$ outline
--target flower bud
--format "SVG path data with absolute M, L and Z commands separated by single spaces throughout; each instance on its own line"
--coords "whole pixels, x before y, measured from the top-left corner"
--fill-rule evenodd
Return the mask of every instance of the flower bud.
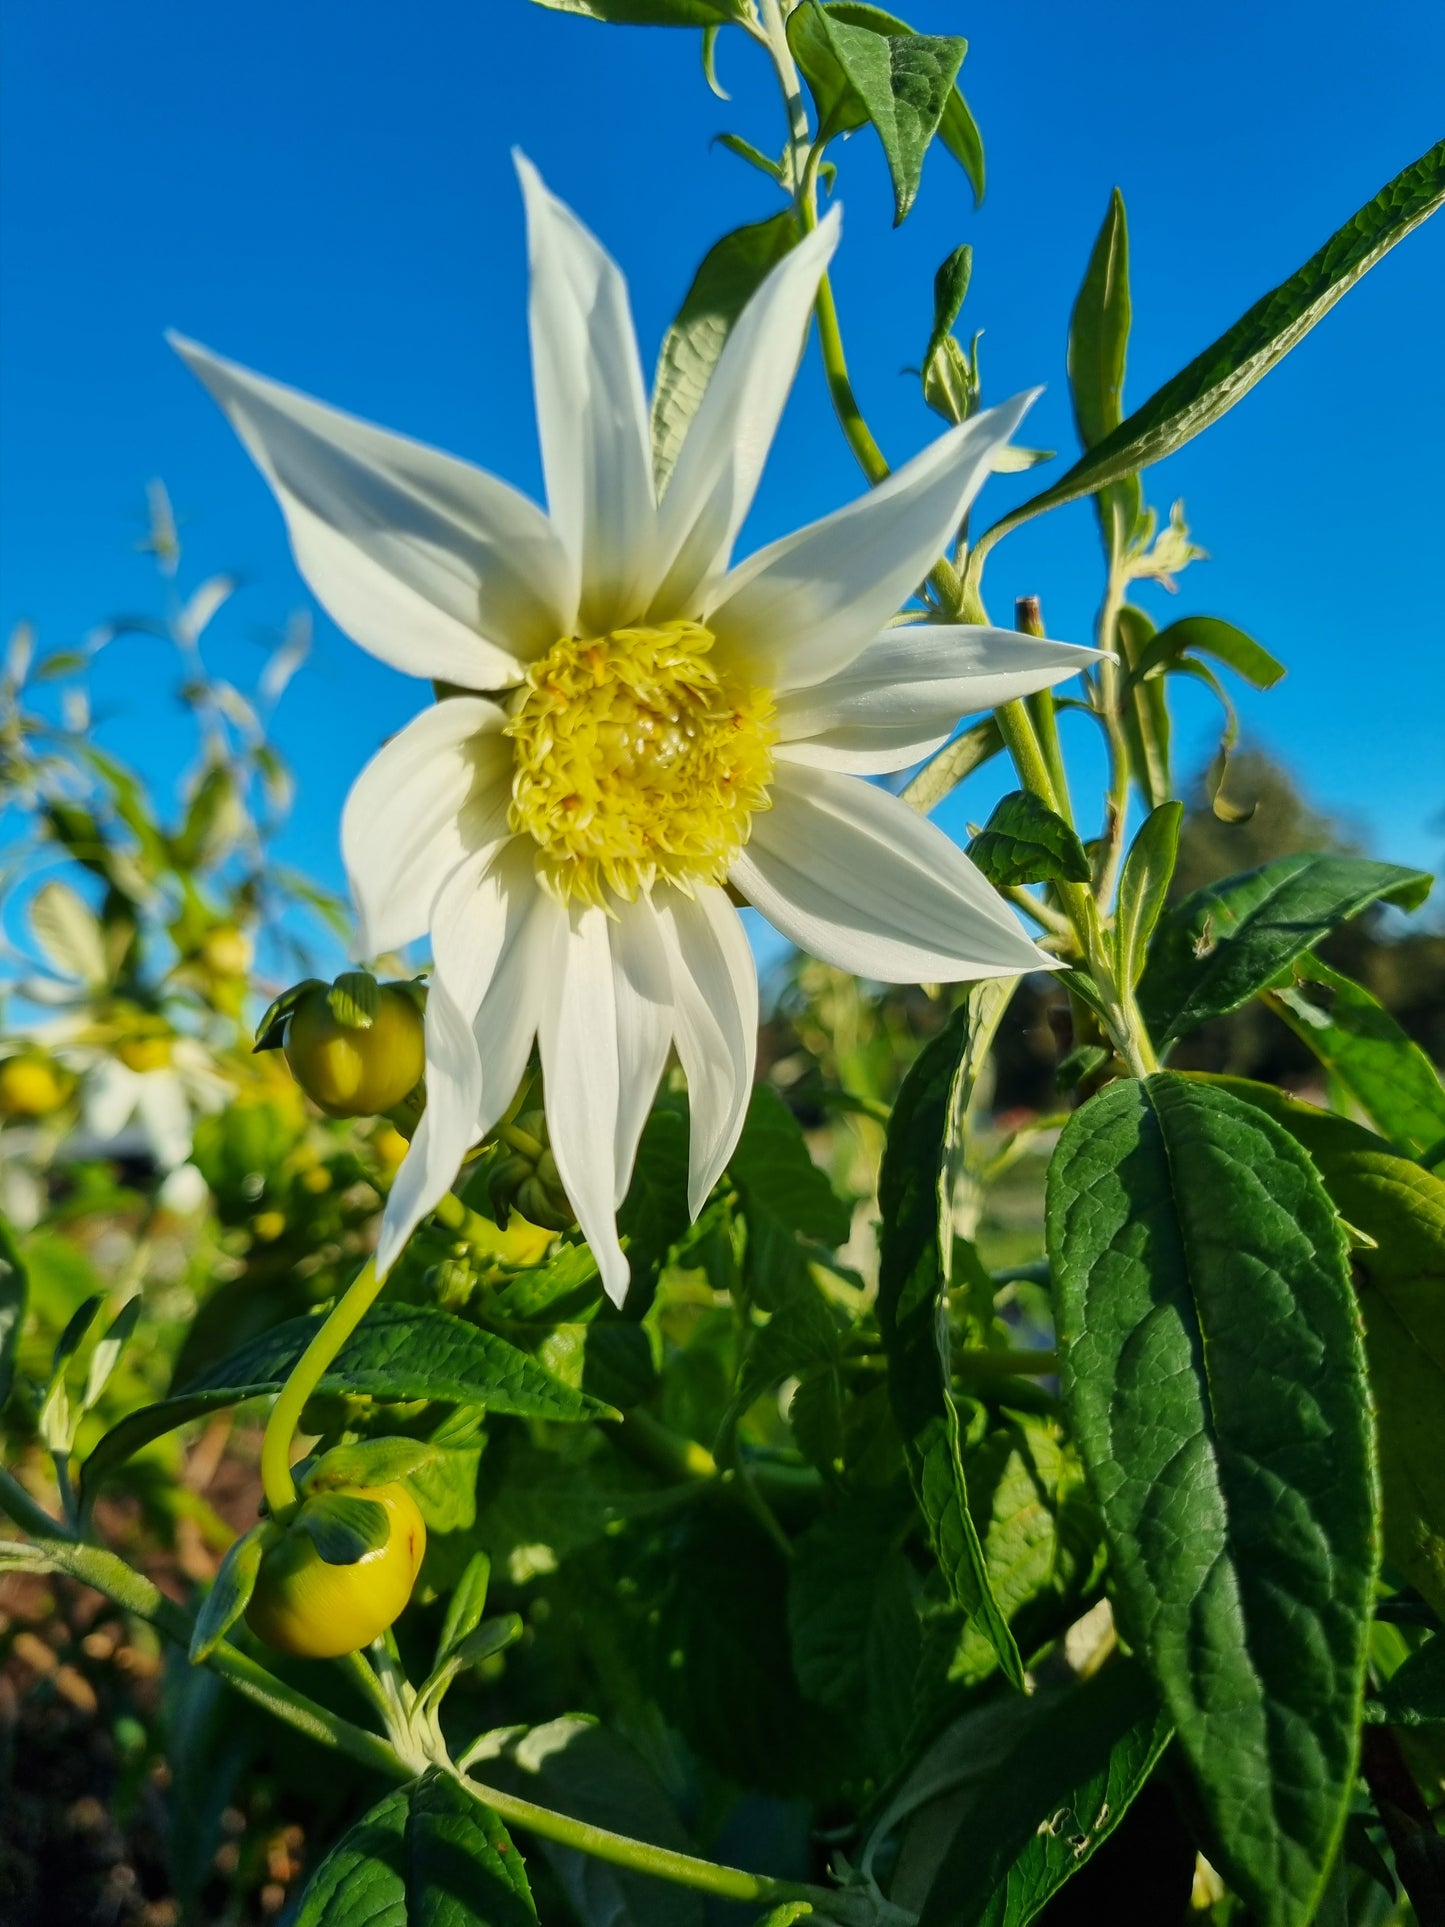
M 15 1119 L 33 1119 L 51 1114 L 63 1104 L 68 1094 L 71 1080 L 55 1061 L 41 1053 L 21 1052 L 0 1061 L 0 1117 Z
M 423 1018 L 414 987 L 400 983 L 380 984 L 362 972 L 344 974 L 331 987 L 315 981 L 301 986 L 274 1005 L 263 1022 L 258 1050 L 280 1043 L 296 1081 L 322 1110 L 335 1117 L 378 1116 L 399 1107 L 422 1081 L 425 1065 Z
M 532 1224 L 554 1232 L 569 1229 L 576 1217 L 564 1191 L 550 1146 L 543 1110 L 524 1112 L 497 1134 L 510 1153 L 495 1165 L 488 1176 L 489 1197 L 497 1222 L 504 1228 L 512 1211 L 518 1212 Z

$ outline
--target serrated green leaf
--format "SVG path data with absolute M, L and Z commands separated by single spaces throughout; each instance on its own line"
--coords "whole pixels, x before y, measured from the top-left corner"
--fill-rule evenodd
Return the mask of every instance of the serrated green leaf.
M 1161 805 L 1145 820 L 1131 846 L 1121 874 L 1116 915 L 1115 942 L 1117 974 L 1124 989 L 1132 989 L 1142 973 L 1150 940 L 1163 910 L 1177 858 L 1184 806 L 1176 800 Z
M 551 1377 L 532 1357 L 496 1336 L 438 1309 L 385 1302 L 372 1309 L 319 1384 L 320 1392 L 362 1392 L 381 1399 L 433 1399 L 461 1405 L 483 1405 L 498 1413 L 560 1421 L 606 1417 L 610 1408 Z M 100 1440 L 84 1467 L 85 1487 L 90 1494 L 131 1455 L 177 1426 L 216 1409 L 278 1390 L 319 1328 L 316 1318 L 301 1318 L 273 1328 L 205 1372 L 172 1397 L 127 1415 Z
M 1428 893 L 1432 879 L 1425 873 L 1356 857 L 1307 853 L 1287 856 L 1198 890 L 1168 913 L 1159 926 L 1139 991 L 1140 1007 L 1155 1041 L 1162 1046 L 1213 1017 L 1229 1013 L 1265 987 L 1330 930 L 1378 902 L 1416 909 Z
M 13 1382 L 15 1357 L 25 1319 L 28 1296 L 27 1273 L 7 1220 L 0 1215 L 0 1412 L 4 1407 Z
M 275 1536 L 275 1527 L 264 1523 L 244 1534 L 233 1543 L 222 1560 L 213 1583 L 196 1616 L 189 1647 L 189 1657 L 193 1665 L 203 1663 L 243 1614 L 252 1596 L 265 1550 Z
M 1088 451 L 1117 429 L 1123 414 L 1123 392 L 1131 317 L 1127 223 L 1123 198 L 1115 187 L 1071 315 L 1067 362 L 1073 410 L 1079 438 Z M 1142 490 L 1136 473 L 1099 492 L 1096 503 L 1107 554 L 1115 561 L 1123 556 L 1137 529 L 1142 511 Z
M 708 251 L 662 344 L 654 384 L 651 423 L 654 477 L 660 495 L 665 488 L 693 419 L 734 324 L 768 273 L 795 245 L 800 235 L 792 214 L 785 212 L 727 234 Z
M 1115 1663 L 1080 1687 L 1038 1694 L 1014 1731 L 1014 1743 L 992 1772 L 979 1780 L 927 1895 L 918 1927 L 1026 1927 L 1113 1832 L 1154 1769 L 1172 1732 L 1143 1667 L 1127 1661 Z
M 835 1194 L 826 1173 L 814 1162 L 799 1124 L 777 1091 L 761 1083 L 753 1088 L 744 1127 L 727 1169 L 743 1196 L 747 1215 L 765 1215 L 790 1230 L 830 1248 L 846 1241 L 851 1225 L 851 1208 Z
M 968 855 L 987 880 L 999 886 L 1056 881 L 1087 882 L 1091 874 L 1088 857 L 1075 831 L 1030 790 L 1015 790 L 999 800 L 982 832 L 968 845 Z
M 905 218 L 917 194 L 925 153 L 940 125 L 968 45 L 960 38 L 879 32 L 876 27 L 849 24 L 839 7 L 824 8 L 817 0 L 808 0 L 788 19 L 788 41 L 811 87 L 819 74 L 819 87 L 814 87 L 821 127 L 829 133 L 857 123 L 858 109 L 875 128 L 883 145 L 894 189 L 896 226 Z
M 1302 1146 L 1279 1124 L 1228 1093 L 1166 1073 L 1110 1086 L 1071 1118 L 1050 1165 L 1046 1218 L 1066 1405 L 1098 1499 L 1109 1549 L 1120 1631 L 1152 1671 L 1211 1818 L 1231 1884 L 1254 1905 L 1263 1927 L 1306 1923 L 1333 1858 L 1351 1792 L 1378 1547 L 1373 1439 L 1361 1333 L 1336 1212 Z
M 888 1364 L 891 1405 L 904 1443 L 911 1480 L 938 1564 L 955 1602 L 976 1619 L 1012 1683 L 1023 1688 L 1023 1668 L 1016 1644 L 994 1596 L 969 1504 L 960 1446 L 959 1416 L 950 1390 L 951 1366 L 946 1294 L 952 1251 L 952 1201 L 949 1192 L 949 1149 L 1003 1004 L 974 988 L 941 1034 L 927 1045 L 905 1079 L 892 1114 L 879 1179 L 882 1224 L 877 1312 Z
M 980 539 L 979 549 L 989 548 L 1004 534 L 1040 512 L 1094 492 L 1172 453 L 1232 408 L 1329 310 L 1386 253 L 1445 203 L 1445 141 L 1441 141 L 1384 187 L 1293 276 L 1260 300 L 1231 328 L 1094 447 L 1055 484 L 1007 515 Z
M 1370 991 L 1306 952 L 1291 963 L 1292 985 L 1275 985 L 1267 1001 L 1357 1102 L 1381 1134 L 1413 1156 L 1421 1156 L 1445 1137 L 1445 1091 L 1434 1065 Z
M 535 1927 L 537 1917 L 520 1856 L 495 1813 L 469 1796 L 440 1770 L 430 1769 L 420 1778 L 390 1794 L 349 1831 L 316 1870 L 303 1896 L 295 1927 L 355 1927 L 364 1920 L 374 1927 Z
M 355 1565 L 369 1553 L 384 1549 L 390 1537 L 390 1515 L 381 1503 L 352 1494 L 324 1490 L 303 1500 L 290 1529 L 308 1534 L 322 1560 L 331 1565 Z
M 1271 688 L 1285 675 L 1285 666 L 1244 632 L 1217 617 L 1193 616 L 1182 618 L 1153 635 L 1131 665 L 1131 681 L 1143 681 L 1162 668 L 1173 666 L 1189 651 L 1204 653 L 1224 663 L 1259 691 Z

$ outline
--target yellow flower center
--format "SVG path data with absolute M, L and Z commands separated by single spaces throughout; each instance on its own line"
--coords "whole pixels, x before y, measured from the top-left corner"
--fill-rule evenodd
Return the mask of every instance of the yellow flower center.
M 696 881 L 721 883 L 748 838 L 752 812 L 767 808 L 775 732 L 771 693 L 743 684 L 710 662 L 714 636 L 699 624 L 676 620 L 658 627 L 618 630 L 597 639 L 562 639 L 529 670 L 507 729 L 516 747 L 509 824 L 535 839 L 539 879 L 562 901 L 605 902 L 605 889 L 632 901 L 660 880 L 687 888 Z

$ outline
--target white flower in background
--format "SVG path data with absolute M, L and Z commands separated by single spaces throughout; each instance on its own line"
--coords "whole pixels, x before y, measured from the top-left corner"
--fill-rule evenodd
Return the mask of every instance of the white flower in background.
M 342 414 L 178 339 L 175 345 L 224 410 L 280 501 L 300 569 L 337 624 L 384 662 L 462 690 L 423 712 L 373 758 L 351 790 L 341 831 L 366 957 L 430 934 L 435 967 L 427 1013 L 427 1111 L 390 1196 L 377 1259 L 384 1269 L 455 1177 L 464 1155 L 505 1113 L 539 1041 L 553 1154 L 610 1296 L 621 1302 L 629 1274 L 614 1223 L 658 1081 L 674 1043 L 690 1086 L 692 1209 L 698 1211 L 737 1142 L 753 1077 L 758 1011 L 757 973 L 730 886 L 802 948 L 851 972 L 882 981 L 964 981 L 1049 967 L 1007 908 L 948 837 L 864 777 L 909 766 L 944 743 L 960 718 L 1073 676 L 1096 652 L 981 627 L 887 624 L 928 573 L 1033 397 L 1021 397 L 948 432 L 863 499 L 732 566 L 732 552 L 797 365 L 818 281 L 839 239 L 836 211 L 774 269 L 735 324 L 659 501 L 653 484 L 646 394 L 623 276 L 595 239 L 519 160 L 530 234 L 532 351 L 549 514 L 476 467 Z
M 220 1109 L 232 1094 L 232 1085 L 215 1071 L 211 1054 L 193 1038 L 173 1037 L 123 1042 L 113 1054 L 97 1048 L 58 1049 L 59 1058 L 81 1073 L 80 1128 L 103 1145 L 113 1144 L 131 1127 L 152 1155 L 157 1168 L 168 1176 L 186 1163 L 191 1153 L 194 1117 Z

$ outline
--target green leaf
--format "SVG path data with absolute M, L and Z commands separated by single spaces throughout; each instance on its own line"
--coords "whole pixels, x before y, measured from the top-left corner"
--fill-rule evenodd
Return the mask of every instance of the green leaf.
M 1184 806 L 1176 800 L 1165 803 L 1152 812 L 1140 829 L 1128 853 L 1121 875 L 1116 913 L 1115 946 L 1118 978 L 1124 989 L 1132 989 L 1142 975 L 1149 943 L 1163 909 L 1177 858 Z
M 965 730 L 936 754 L 901 792 L 902 800 L 921 814 L 927 815 L 964 779 L 1002 750 L 1002 737 L 995 719 L 989 716 Z
M 302 1900 L 295 1927 L 420 1927 L 535 1927 L 537 1917 L 520 1856 L 495 1812 L 471 1798 L 440 1770 L 430 1769 L 420 1778 L 390 1794 L 349 1831 L 316 1870 Z
M 1445 140 L 1393 179 L 1325 244 L 1295 275 L 1257 302 L 1237 323 L 1095 446 L 1056 483 L 1003 518 L 980 540 L 979 549 L 991 547 L 1002 535 L 1038 513 L 1093 492 L 1167 456 L 1217 420 L 1252 388 L 1376 262 L 1439 208 L 1445 197 Z
M 952 252 L 939 267 L 934 277 L 934 314 L 932 330 L 924 358 L 925 371 L 956 323 L 965 300 L 971 277 L 972 263 L 972 247 L 964 243 Z
M 1335 1851 L 1351 1791 L 1378 1546 L 1372 1426 L 1358 1318 L 1337 1216 L 1309 1159 L 1290 1133 L 1242 1100 L 1193 1080 L 1165 1074 L 1110 1086 L 1069 1120 L 1050 1166 L 1046 1216 L 1065 1398 L 1104 1520 L 1121 1634 L 1150 1666 L 1217 1833 L 1225 1872 L 1267 1927 L 1307 1922 Z
M 968 45 L 961 38 L 881 31 L 874 25 L 849 25 L 843 8 L 809 0 L 788 19 L 788 41 L 815 96 L 821 125 L 826 133 L 840 132 L 866 118 L 879 133 L 895 190 L 895 226 L 905 218 L 918 192 L 924 156 L 942 120 Z
M 1052 881 L 1088 882 L 1091 873 L 1088 857 L 1075 831 L 1031 790 L 1015 790 L 999 800 L 982 832 L 968 845 L 968 855 L 987 880 L 999 886 Z
M 437 1456 L 437 1447 L 430 1442 L 404 1437 L 387 1436 L 362 1440 L 332 1448 L 315 1462 L 305 1476 L 304 1488 L 307 1493 L 318 1493 L 338 1487 L 380 1487 L 408 1477 Z
M 618 1228 L 625 1240 L 634 1286 L 642 1284 L 666 1261 L 670 1248 L 685 1235 L 691 1222 L 688 1194 L 688 1122 L 678 1110 L 659 1108 L 650 1115 L 642 1133 L 629 1190 L 618 1212 Z
M 368 971 L 346 971 L 336 978 L 328 991 L 326 1000 L 332 1016 L 344 1027 L 363 1030 L 373 1026 L 379 1007 L 379 983 Z
M 1139 683 L 1130 676 L 1126 680 L 1126 699 L 1122 717 L 1134 780 L 1146 807 L 1153 810 L 1169 800 L 1172 788 L 1170 765 L 1172 726 L 1165 684 L 1157 677 Z M 1141 610 L 1126 602 L 1118 612 L 1116 634 L 1126 671 L 1139 659 L 1155 631 L 1151 619 Z
M 741 1195 L 751 1241 L 773 1239 L 794 1253 L 797 1235 L 830 1248 L 846 1242 L 851 1226 L 851 1208 L 835 1194 L 826 1173 L 814 1163 L 801 1127 L 780 1096 L 770 1086 L 758 1084 L 751 1093 L 747 1118 L 727 1170 Z M 762 1300 L 769 1308 L 780 1300 L 771 1291 Z M 783 1264 L 783 1252 L 772 1254 Z M 760 1254 L 750 1251 L 750 1263 Z
M 193 1665 L 203 1663 L 243 1614 L 251 1598 L 266 1547 L 276 1536 L 276 1528 L 268 1523 L 251 1529 L 235 1541 L 222 1559 L 214 1581 L 196 1616 L 189 1647 L 189 1657 Z
M 1296 853 L 1200 889 L 1171 910 L 1160 925 L 1139 990 L 1140 1007 L 1157 1044 L 1164 1045 L 1211 1018 L 1229 1013 L 1262 989 L 1333 928 L 1379 901 L 1411 910 L 1423 902 L 1433 881 L 1427 874 L 1358 857 Z
M 442 1310 L 385 1302 L 372 1309 L 319 1384 L 320 1392 L 362 1393 L 386 1400 L 432 1399 L 459 1404 L 480 1404 L 497 1413 L 559 1421 L 610 1416 L 610 1408 L 549 1376 L 528 1354 Z M 175 1396 L 127 1415 L 99 1441 L 84 1468 L 86 1491 L 92 1494 L 133 1453 L 183 1423 L 225 1406 L 278 1390 L 320 1326 L 315 1317 L 292 1320 L 273 1328 L 199 1376 Z
M 824 1517 L 797 1541 L 788 1577 L 788 1619 L 794 1671 L 807 1697 L 847 1718 L 860 1736 L 870 1768 L 881 1780 L 907 1740 L 912 1717 L 912 1692 L 921 1646 L 916 1574 L 900 1546 L 911 1516 L 887 1498 L 855 1503 Z
M 776 182 L 781 183 L 783 178 L 783 169 L 780 163 L 765 154 L 755 146 L 740 136 L 729 132 L 724 132 L 714 137 L 715 142 L 767 175 Z
M 1267 691 L 1286 674 L 1284 665 L 1240 629 L 1216 617 L 1191 616 L 1180 619 L 1153 635 L 1131 665 L 1130 682 L 1142 682 L 1161 669 L 1173 666 L 1189 651 L 1207 654 L 1231 667 L 1254 688 Z
M 990 1773 L 978 1780 L 923 1906 L 919 1927 L 1025 1927 L 1114 1831 L 1157 1763 L 1172 1733 L 1143 1667 L 1126 1661 L 1113 1663 L 1081 1687 L 1038 1694 L 1014 1732 L 1014 1743 Z
M 985 186 L 985 165 L 981 136 L 960 90 L 955 86 L 948 96 L 938 128 L 938 138 L 969 178 L 976 206 L 982 202 Z M 835 22 L 881 35 L 912 35 L 913 29 L 897 16 L 876 5 L 856 3 L 852 0 L 829 0 L 825 10 Z M 818 87 L 828 88 L 830 68 L 820 60 L 818 77 L 807 75 L 820 109 L 820 119 L 836 116 L 841 131 L 864 124 L 868 114 L 858 99 L 836 88 L 820 97 Z M 823 112 L 822 98 L 828 98 L 828 113 Z
M 0 1412 L 4 1407 L 13 1381 L 15 1358 L 25 1318 L 28 1294 L 27 1273 L 7 1221 L 0 1215 Z
M 772 1910 L 757 1923 L 757 1927 L 794 1927 L 797 1922 L 812 1916 L 814 1911 L 810 1902 L 803 1901 L 792 1901 L 782 1903 Z
M 76 978 L 92 989 L 105 986 L 109 977 L 101 923 L 79 894 L 69 885 L 54 879 L 39 886 L 28 912 L 31 931 L 51 962 L 65 975 Z
M 1379 1132 L 1417 1158 L 1445 1137 L 1445 1089 L 1432 1062 L 1369 990 L 1307 953 L 1293 960 L 1291 986 L 1276 985 L 1267 1001 L 1363 1109 Z
M 82 1409 L 89 1410 L 98 1402 L 134 1331 L 142 1308 L 142 1295 L 138 1291 L 123 1304 L 103 1336 L 95 1346 L 88 1365 L 86 1381 L 81 1401 Z
M 308 1534 L 322 1560 L 331 1565 L 355 1565 L 369 1553 L 384 1549 L 390 1536 L 390 1515 L 380 1502 L 347 1493 L 324 1491 L 306 1498 L 297 1511 L 292 1529 Z
M 674 1851 L 695 1852 L 670 1800 L 644 1760 L 622 1739 L 592 1720 L 565 1715 L 510 1741 L 498 1756 L 480 1755 L 475 1762 L 480 1777 L 505 1790 L 592 1825 Z M 616 1865 L 548 1842 L 539 1843 L 579 1919 L 589 1927 L 703 1927 L 704 1905 L 700 1895 L 627 1866 Z
M 1380 1700 L 1388 1723 L 1408 1726 L 1445 1723 L 1445 1636 L 1436 1635 L 1408 1657 L 1381 1689 Z
M 877 1314 L 887 1356 L 891 1404 L 904 1444 L 911 1479 L 939 1567 L 955 1602 L 978 1621 L 1012 1684 L 1023 1688 L 1023 1668 L 1016 1644 L 994 1596 L 970 1509 L 961 1454 L 959 1419 L 950 1388 L 951 1366 L 946 1296 L 952 1252 L 952 1206 L 948 1153 L 1006 998 L 987 986 L 972 988 L 943 1031 L 925 1047 L 903 1083 L 889 1125 L 879 1182 L 882 1224 Z
M 485 1610 L 491 1575 L 491 1562 L 486 1552 L 478 1551 L 472 1556 L 450 1596 L 436 1654 L 438 1663 L 448 1659 L 481 1622 Z
M 703 259 L 677 315 L 663 340 L 655 378 L 651 423 L 654 474 L 659 494 L 665 489 L 691 423 L 733 327 L 747 303 L 772 268 L 785 257 L 800 237 L 792 214 L 785 211 L 765 221 L 738 228 L 720 239 Z
M 1118 427 L 1123 415 L 1123 390 L 1131 317 L 1127 223 L 1123 198 L 1115 187 L 1071 315 L 1067 364 L 1076 427 L 1085 449 L 1091 449 Z M 1142 493 L 1137 475 L 1128 475 L 1099 495 L 1097 506 L 1107 552 L 1114 559 L 1122 557 L 1136 531 L 1142 511 Z

